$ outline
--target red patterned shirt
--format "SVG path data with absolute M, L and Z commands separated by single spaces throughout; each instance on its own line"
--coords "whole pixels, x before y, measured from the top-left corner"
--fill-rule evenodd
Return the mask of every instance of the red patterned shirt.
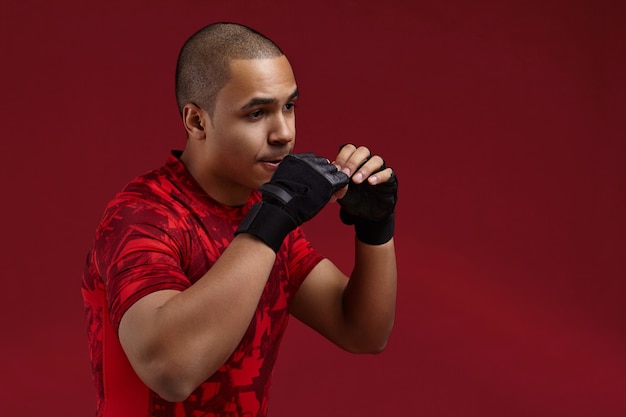
M 323 257 L 313 250 L 299 228 L 289 234 L 280 250 L 252 321 L 237 349 L 223 366 L 184 401 L 176 403 L 167 402 L 146 387 L 135 374 L 121 348 L 116 334 L 121 317 L 132 304 L 147 294 L 164 289 L 185 290 L 206 273 L 227 247 L 237 226 L 254 203 L 261 198 L 256 191 L 244 206 L 235 208 L 222 205 L 207 195 L 178 159 L 180 152 L 174 152 L 163 167 L 140 177 L 128 184 L 108 205 L 96 233 L 94 245 L 88 255 L 83 278 L 82 290 L 86 311 L 91 361 L 96 388 L 98 417 L 151 416 L 174 416 L 241 417 L 266 416 L 271 377 L 280 342 L 288 321 L 288 304 L 307 275 Z

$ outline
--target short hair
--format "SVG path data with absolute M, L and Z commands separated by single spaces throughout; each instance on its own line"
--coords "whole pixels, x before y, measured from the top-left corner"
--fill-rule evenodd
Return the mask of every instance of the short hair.
M 216 97 L 218 93 L 230 78 L 230 61 L 234 59 L 255 59 L 274 58 L 284 55 L 281 49 L 270 39 L 258 32 L 244 25 L 228 22 L 217 22 L 204 27 L 191 36 L 184 44 L 179 54 L 176 69 L 176 98 L 181 115 L 186 104 L 191 103 L 203 108 L 212 115 L 215 108 Z

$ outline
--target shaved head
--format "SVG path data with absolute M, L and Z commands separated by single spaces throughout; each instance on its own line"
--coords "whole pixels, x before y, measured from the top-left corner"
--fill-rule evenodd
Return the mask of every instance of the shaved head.
M 209 25 L 203 28 L 190 37 L 183 46 L 179 54 L 176 71 L 176 96 L 179 110 L 181 114 L 185 105 L 191 103 L 204 109 L 212 116 L 214 109 L 217 94 L 230 78 L 230 61 L 236 59 L 256 59 L 275 58 L 284 55 L 280 48 L 271 40 L 258 32 L 241 24 L 220 22 Z

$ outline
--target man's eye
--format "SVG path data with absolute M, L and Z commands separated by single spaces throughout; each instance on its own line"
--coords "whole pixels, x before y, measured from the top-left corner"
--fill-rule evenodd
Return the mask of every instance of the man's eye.
M 248 118 L 253 119 L 258 119 L 263 116 L 263 112 L 262 110 L 258 110 L 248 114 Z
M 289 103 L 285 104 L 284 107 L 283 107 L 285 111 L 292 111 L 294 110 L 296 106 L 295 103 Z

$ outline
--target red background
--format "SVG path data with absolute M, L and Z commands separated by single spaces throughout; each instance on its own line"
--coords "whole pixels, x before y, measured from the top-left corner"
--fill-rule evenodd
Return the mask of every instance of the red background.
M 400 1 L 222 1 L 212 0 L 110 2 L 7 0 L 0 5 L 2 156 L 2 209 L 3 231 L 0 342 L 1 414 L 9 416 L 62 415 L 67 417 L 93 415 L 94 405 L 79 287 L 82 264 L 106 201 L 131 178 L 163 163 L 170 148 L 181 148 L 185 142 L 173 95 L 173 74 L 177 50 L 192 32 L 211 21 L 233 20 L 252 25 L 278 42 L 291 59 L 301 91 L 298 112 L 298 149 L 333 156 L 339 143 L 354 142 L 368 145 L 397 170 L 401 188 L 396 236 L 400 277 L 396 328 L 387 350 L 377 357 L 345 354 L 293 320 L 276 371 L 272 402 L 273 416 L 626 416 L 626 261 L 625 181 L 626 11 L 623 1 Z M 351 241 L 332 206 L 306 226 L 310 239 L 344 269 L 350 265 Z

